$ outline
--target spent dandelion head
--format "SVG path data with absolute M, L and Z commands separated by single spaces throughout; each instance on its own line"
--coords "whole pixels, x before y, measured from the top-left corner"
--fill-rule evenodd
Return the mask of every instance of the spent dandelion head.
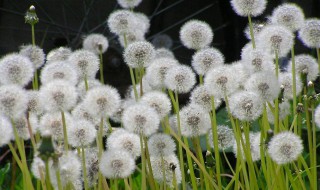
M 306 19 L 304 23 L 299 31 L 299 38 L 303 43 L 306 46 L 310 48 L 320 48 L 320 19 L 316 18 L 309 18 L 311 19 Z
M 267 1 L 265 0 L 231 0 L 231 5 L 234 11 L 240 16 L 246 17 L 249 16 L 258 16 L 262 14 L 266 7 Z
M 108 40 L 104 35 L 100 34 L 90 34 L 84 38 L 83 43 L 83 49 L 85 49 L 93 52 L 97 54 L 104 53 L 105 53 L 109 46 L 109 44 Z
M 24 45 L 20 47 L 19 55 L 20 54 L 29 58 L 32 63 L 33 63 L 35 69 L 36 68 L 40 68 L 45 62 L 45 55 L 43 49 L 40 48 L 40 47 L 32 45 Z
M 136 68 L 147 67 L 155 57 L 155 52 L 154 48 L 152 44 L 146 41 L 141 41 L 139 42 L 134 42 L 128 45 L 129 46 L 125 49 L 124 56 L 125 61 L 129 67 Z

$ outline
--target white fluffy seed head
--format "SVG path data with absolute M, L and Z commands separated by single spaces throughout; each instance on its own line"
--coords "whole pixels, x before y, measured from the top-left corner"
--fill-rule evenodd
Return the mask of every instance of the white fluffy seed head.
M 263 107 L 263 103 L 260 97 L 257 93 L 248 91 L 240 91 L 230 96 L 229 101 L 230 110 L 232 115 L 240 120 L 245 121 L 252 121 L 258 118 L 262 113 Z
M 267 2 L 265 1 L 267 0 L 231 0 L 231 4 L 234 11 L 240 16 L 246 17 L 249 16 L 258 16 L 262 14 L 266 7 Z
M 158 114 L 160 116 L 160 120 L 161 119 L 170 113 L 171 109 L 171 102 L 169 98 L 165 93 L 158 91 L 150 91 L 152 92 L 148 92 L 142 96 L 140 102 L 143 103 L 144 103 L 155 109 Z
M 39 115 L 43 113 L 44 112 L 43 107 L 40 102 L 39 91 L 37 91 L 29 90 L 28 92 L 27 90 L 28 100 L 28 104 L 27 102 L 28 110 L 29 112 L 34 114 Z
M 237 151 L 238 149 L 237 143 L 235 140 L 233 146 L 233 151 L 236 157 L 238 157 L 240 154 L 242 157 L 242 159 L 247 160 L 245 151 L 244 150 L 250 147 L 251 158 L 253 162 L 260 160 L 261 157 L 260 152 L 260 141 L 261 135 L 260 131 L 259 133 L 250 132 L 249 135 L 249 145 L 246 144 L 246 139 L 244 134 L 242 134 L 242 139 L 244 140 L 243 144 L 245 145 L 245 149 L 244 149 L 240 140 L 239 144 L 240 151 L 239 149 L 239 155 Z
M 181 109 L 180 114 L 180 123 L 181 133 L 183 136 L 190 137 L 196 137 L 207 133 L 211 126 L 211 122 L 210 120 L 209 113 L 205 111 L 202 107 L 196 104 L 189 104 Z
M 256 22 L 252 22 L 252 25 L 254 38 L 256 38 L 256 37 L 261 30 L 265 27 L 267 23 L 263 22 L 255 21 Z M 250 40 L 251 40 L 250 29 L 249 23 L 245 29 L 244 28 L 244 33 L 247 39 Z M 252 43 L 250 42 L 251 47 L 252 47 Z
M 180 39 L 183 45 L 188 48 L 190 49 L 199 50 L 201 49 L 209 46 L 213 39 L 213 32 L 211 28 L 206 22 L 197 20 L 190 20 L 183 25 L 180 30 Z
M 28 57 L 33 64 L 34 68 L 39 68 L 44 64 L 45 60 L 45 55 L 43 51 L 40 47 L 32 45 L 23 45 L 25 46 L 21 46 L 20 49 L 19 54 L 23 55 L 24 56 Z
M 208 49 L 203 49 L 201 50 L 196 52 L 192 57 L 192 66 L 199 75 L 203 75 L 207 73 L 210 69 L 220 66 L 224 64 L 224 57 L 222 53 L 218 50 L 214 48 L 206 48 Z
M 302 141 L 300 137 L 293 133 L 288 131 L 284 131 L 273 136 L 268 144 L 268 152 L 272 160 L 279 164 L 279 165 L 289 163 L 296 160 L 301 153 L 303 152 L 303 146 Z
M 230 66 L 230 73 L 237 73 L 236 80 L 235 78 L 234 89 L 235 87 L 236 91 L 238 90 L 243 90 L 244 88 L 244 84 L 250 76 L 250 74 L 246 68 L 245 67 L 241 60 L 240 61 L 236 61 L 229 64 Z
M 213 95 L 219 97 L 223 97 L 226 95 L 232 94 L 233 92 L 237 90 L 237 80 L 235 77 L 234 72 L 229 65 L 224 65 L 219 67 L 211 69 L 205 76 L 204 80 L 204 84 L 206 87 L 210 95 Z
M 283 89 L 284 90 L 283 94 L 284 98 L 289 100 L 292 99 L 293 99 L 293 91 L 292 89 L 293 85 L 291 69 L 290 72 L 288 69 L 288 72 L 283 72 L 279 74 L 279 82 Z M 300 77 L 296 76 L 296 96 L 297 96 L 301 93 L 303 85 Z
M 179 184 L 181 183 L 181 172 L 179 162 L 177 156 L 174 154 L 170 154 L 172 155 L 165 156 L 164 155 L 163 160 L 158 156 L 151 156 L 150 159 L 152 169 L 154 177 L 158 182 L 163 182 L 165 181 L 167 184 L 168 185 L 172 187 L 174 176 L 175 173 L 176 183 Z M 164 177 L 164 176 L 163 171 L 165 174 L 165 180 Z
M 297 5 L 293 3 L 285 3 L 279 6 L 274 9 L 271 18 L 271 23 L 274 24 L 279 24 L 285 26 L 294 32 L 295 31 L 299 30 L 302 26 L 304 22 L 304 14 L 302 9 Z
M 88 121 L 94 123 L 94 124 L 100 121 L 101 120 L 96 118 L 91 114 L 89 113 L 83 103 L 80 103 L 75 106 L 75 108 L 71 111 L 72 115 L 75 120 L 83 119 Z
M 150 136 L 151 135 L 157 131 L 159 126 L 160 120 L 159 116 L 155 110 L 149 106 L 144 104 L 136 104 L 131 106 L 130 106 L 125 109 L 122 116 L 122 121 L 125 129 L 126 129 L 131 132 L 137 133 L 138 134 L 142 134 L 146 136 Z
M 87 93 L 86 87 L 85 85 L 85 81 L 83 80 L 79 82 L 77 86 L 77 91 L 79 95 L 79 97 L 82 101 L 84 99 Z M 93 88 L 102 86 L 102 84 L 99 80 L 95 79 L 89 79 L 91 80 L 87 80 L 88 88 L 88 90 L 93 89 Z
M 234 135 L 233 130 L 228 127 L 229 126 L 223 125 L 218 125 L 217 127 L 218 145 L 218 149 L 220 150 L 224 150 L 229 148 L 232 146 L 233 146 L 235 139 Z M 214 148 L 214 141 L 212 133 L 212 131 L 209 131 L 209 142 L 211 147 Z
M 163 156 L 167 156 L 175 153 L 176 147 L 175 143 L 171 136 L 170 136 L 166 134 L 158 133 L 153 135 L 148 139 L 148 147 L 150 156 L 160 157 Z
M 167 71 L 171 68 L 178 65 L 179 64 L 177 60 L 173 58 L 160 58 L 158 59 L 154 59 L 149 67 L 147 67 L 146 72 L 146 78 L 149 82 L 149 83 L 153 88 L 160 89 L 164 87 L 165 87 L 164 81 Z
M 319 73 L 319 67 L 315 58 L 310 55 L 305 54 L 295 55 L 295 67 L 297 75 L 306 74 L 307 76 L 307 80 L 309 81 L 315 81 Z M 292 60 L 289 60 L 288 71 L 291 72 L 292 68 Z
M 190 100 L 191 103 L 196 104 L 197 104 L 203 108 L 208 112 L 210 112 L 212 109 L 211 95 L 207 89 L 207 86 L 200 85 L 196 87 L 195 87 L 191 93 Z M 222 102 L 220 97 L 214 97 L 214 103 L 215 109 L 219 107 L 220 106 Z
M 99 167 L 101 172 L 105 177 L 110 179 L 119 178 L 125 178 L 131 175 L 135 169 L 135 162 L 131 155 L 127 151 L 113 150 L 108 150 L 102 154 Z
M 259 72 L 255 73 L 246 81 L 245 85 L 245 89 L 249 91 L 253 91 L 259 94 L 264 101 L 273 101 L 276 97 L 277 99 L 280 92 L 280 85 L 278 80 L 274 73 L 265 71 L 267 72 Z
M 173 53 L 173 52 L 168 49 L 164 48 L 158 48 L 157 50 L 156 48 L 155 55 L 155 59 L 164 58 L 170 58 L 174 59 L 175 57 Z
M 38 129 L 39 125 L 38 126 L 38 121 L 37 116 L 31 115 L 29 115 L 29 121 L 28 120 L 26 116 L 22 116 L 18 118 L 13 119 L 13 121 L 14 125 L 17 130 L 18 134 L 18 136 L 25 140 L 29 140 L 30 138 L 30 134 L 28 128 L 28 122 L 31 122 L 30 123 L 30 127 L 32 134 L 35 134 L 37 129 Z
M 111 32 L 116 34 L 120 36 L 121 35 L 127 35 L 125 34 L 129 32 L 128 31 L 134 30 L 134 28 L 136 24 L 135 16 L 133 12 L 126 10 L 116 10 L 110 14 L 107 20 L 107 24 Z
M 52 112 L 59 111 L 67 111 L 72 109 L 75 105 L 77 101 L 77 94 L 76 89 L 74 86 L 67 82 L 62 80 L 55 80 L 41 87 L 39 96 L 40 98 L 41 103 L 46 111 Z
M 104 35 L 100 34 L 90 34 L 84 38 L 83 43 L 83 49 L 85 49 L 93 52 L 99 55 L 101 53 L 107 52 L 106 51 L 109 46 L 109 43 L 107 38 Z
M 277 53 L 279 57 L 283 57 L 287 55 L 287 54 L 291 49 L 294 43 L 294 36 L 292 32 L 287 28 L 285 26 L 279 25 L 269 25 L 265 27 L 264 27 L 258 35 L 256 40 L 257 44 L 257 47 L 269 52 L 274 55 Z
M 0 147 L 1 147 L 8 144 L 12 139 L 14 139 L 12 123 L 11 125 L 10 119 L 2 115 L 0 115 L 0 132 L 1 130 L 0 137 Z
M 133 98 L 128 98 L 121 100 L 121 104 L 119 109 L 118 109 L 116 113 L 115 113 L 109 118 L 113 121 L 119 123 L 121 123 L 121 120 L 123 112 L 125 108 L 135 104 L 136 102 L 137 101 Z
M 80 120 L 75 120 L 75 122 L 73 126 L 71 127 L 68 126 L 67 131 L 68 136 L 68 140 L 69 144 L 73 146 L 73 147 L 77 147 L 81 148 L 83 146 L 85 147 L 90 145 L 95 139 L 96 135 L 96 131 L 95 127 L 93 123 L 87 120 L 83 119 L 78 119 Z
M 125 50 L 124 55 L 124 59 L 127 65 L 132 68 L 136 68 L 147 67 L 155 57 L 155 50 L 152 44 L 146 41 L 140 41 L 138 42 L 134 42 L 128 45 L 128 46 Z
M 241 62 L 245 68 L 249 73 L 253 73 L 263 71 L 270 71 L 274 72 L 275 68 L 275 66 L 273 62 L 273 58 L 271 54 L 262 49 L 252 49 L 251 47 L 249 51 L 248 46 L 246 46 L 242 49 L 242 53 L 241 56 L 242 60 Z M 251 43 L 248 45 L 252 47 L 252 44 Z
M 291 113 L 290 107 L 290 103 L 287 101 L 285 101 L 279 104 L 279 112 L 278 112 L 279 114 L 278 119 L 281 121 L 282 120 Z M 267 105 L 266 104 L 267 109 L 268 119 L 269 123 L 274 124 L 274 113 L 271 111 L 269 106 Z M 272 103 L 270 104 L 273 105 L 274 108 L 274 104 Z
M 102 86 L 96 87 L 88 91 L 86 96 L 84 100 L 83 99 L 83 104 L 90 114 L 98 118 L 110 117 L 112 115 L 118 110 L 120 106 L 121 100 L 120 96 L 117 90 L 111 86 L 105 85 L 106 86 Z
M 35 178 L 40 180 L 42 174 L 42 177 L 45 177 L 45 163 L 40 157 L 36 156 L 34 156 L 34 157 L 31 164 L 31 170 L 32 174 L 36 177 Z M 40 173 L 41 171 L 41 174 Z
M 70 182 L 73 186 L 79 186 L 79 180 L 81 176 L 81 164 L 80 160 L 76 154 L 74 152 L 68 151 L 69 152 L 64 152 L 62 156 L 59 159 L 59 165 L 55 165 L 53 164 L 50 169 L 50 175 L 51 183 L 56 187 L 58 186 L 58 182 L 56 176 L 57 169 L 60 173 L 61 186 L 65 188 Z
M 109 150 L 114 150 L 125 151 L 129 152 L 134 159 L 135 159 L 141 155 L 140 137 L 136 134 L 129 132 L 123 129 L 117 129 L 116 131 L 112 132 L 110 136 L 107 139 L 106 146 L 108 149 Z
M 318 128 L 320 128 L 320 106 L 318 106 L 315 111 L 314 116 L 314 120 Z
M 134 14 L 136 22 L 135 21 L 136 27 L 135 25 L 135 30 L 139 30 L 144 34 L 148 32 L 150 27 L 150 21 L 148 17 L 143 13 L 139 12 L 134 12 Z
M 135 42 L 142 41 L 146 41 L 143 31 L 139 30 L 130 30 L 132 31 L 128 31 L 125 35 L 122 35 L 118 36 L 119 41 L 122 47 L 125 48 L 129 45 Z
M 61 114 L 60 112 L 56 112 L 54 113 L 47 113 L 41 117 L 40 122 L 39 128 L 40 134 L 45 135 L 51 135 L 54 139 L 59 141 L 62 140 L 63 140 L 63 126 Z M 66 112 L 65 115 L 66 124 L 68 128 L 73 128 L 74 122 L 74 120 L 70 114 Z
M 91 187 L 95 186 L 98 180 L 99 164 L 98 150 L 95 146 L 95 148 L 86 148 L 85 151 L 85 159 L 86 163 L 85 163 L 87 171 L 87 177 L 89 185 L 89 187 Z
M 164 83 L 167 88 L 173 91 L 177 91 L 179 93 L 187 93 L 192 89 L 196 82 L 195 74 L 189 66 L 183 65 L 177 65 L 168 69 L 165 75 Z
M 300 40 L 304 43 L 304 45 L 310 48 L 320 48 L 320 19 L 316 18 L 306 19 L 299 32 L 299 36 Z
M 165 34 L 158 34 L 160 35 L 156 35 L 152 40 L 152 44 L 158 49 L 163 49 L 167 50 L 171 48 L 172 48 L 173 44 L 173 40 L 172 39 L 169 35 Z
M 81 49 L 76 51 L 75 51 L 69 56 L 68 61 L 72 66 L 76 68 L 78 75 L 79 79 L 83 79 L 85 77 L 88 79 L 96 78 L 94 77 L 99 69 L 99 64 L 100 64 L 98 56 L 90 51 Z
M 65 62 L 54 62 L 50 64 L 46 64 L 43 68 L 41 72 L 40 78 L 43 85 L 45 85 L 52 81 L 57 80 L 64 80 L 68 82 L 73 85 L 76 85 L 78 82 L 78 74 L 75 68 L 71 65 Z
M 18 117 L 22 116 L 25 112 L 27 108 L 28 98 L 26 94 L 26 91 L 20 87 L 15 85 L 3 85 L 5 86 L 0 86 L 0 113 L 9 117 Z
M 33 64 L 28 57 L 21 55 L 13 53 L 14 54 L 9 54 L 1 58 L 0 63 L 0 76 L 1 74 L 0 83 L 3 84 L 7 85 L 11 84 L 15 84 L 20 86 L 24 86 L 28 84 L 31 80 L 33 76 L 34 71 L 34 67 Z
M 127 9 L 131 9 L 139 5 L 142 1 L 143 0 L 117 0 L 118 4 L 123 8 Z
M 54 49 L 50 51 L 47 55 L 46 60 L 47 60 L 46 64 L 47 64 L 58 61 L 66 61 L 71 54 L 72 52 L 70 48 L 64 47 L 61 47 Z

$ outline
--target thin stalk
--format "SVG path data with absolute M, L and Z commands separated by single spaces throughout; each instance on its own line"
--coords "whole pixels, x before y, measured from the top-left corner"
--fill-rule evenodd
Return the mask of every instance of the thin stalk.
M 300 173 L 299 168 L 298 169 L 294 162 L 293 161 L 293 164 L 292 164 L 297 174 L 297 176 L 301 185 L 301 187 L 304 189 L 302 190 L 306 190 L 305 183 L 302 178 Z M 295 185 L 294 180 L 295 181 L 292 176 L 290 170 L 289 171 L 288 166 L 285 166 L 287 173 L 291 174 L 289 176 L 290 181 L 293 181 L 291 184 L 294 186 Z M 295 189 L 299 189 L 297 188 L 292 188 Z M 288 172 L 287 170 L 288 168 Z
M 46 173 L 46 180 L 47 190 L 51 190 L 52 188 L 50 176 L 49 166 L 49 162 L 48 159 L 45 163 Z
M 124 179 L 125 189 L 126 190 L 131 190 L 131 188 L 128 182 L 128 178 L 124 178 L 123 181 Z
M 233 175 L 235 175 L 235 172 L 232 167 L 228 159 L 224 150 L 222 148 L 222 152 L 226 162 Z
M 292 114 L 295 115 L 296 111 L 297 102 L 296 91 L 296 78 L 295 61 L 295 56 L 294 47 L 293 45 L 291 49 L 292 71 L 291 69 L 292 75 L 292 83 L 293 99 L 293 107 Z M 293 121 L 294 131 L 295 134 L 297 134 L 297 122 L 295 121 Z
M 87 176 L 86 162 L 85 153 L 84 147 L 82 144 L 81 151 L 82 160 L 83 174 L 84 184 L 85 190 L 89 189 L 88 181 Z
M 99 53 L 100 63 L 100 82 L 103 84 L 105 84 L 104 78 L 103 63 L 103 59 L 102 52 L 100 49 Z
M 65 116 L 64 111 L 61 111 L 61 114 L 63 126 L 64 143 L 64 150 L 67 151 L 68 151 L 69 146 L 68 143 L 67 130 Z
M 152 168 L 151 164 L 149 151 L 147 139 L 146 137 L 143 137 L 145 148 L 145 157 L 148 165 L 149 173 L 148 177 L 151 188 L 152 189 L 153 189 L 157 190 L 158 188 L 154 179 L 153 171 Z
M 275 100 L 275 105 L 274 103 L 275 107 L 274 120 L 274 131 L 277 133 L 279 130 L 279 101 L 277 97 Z M 279 71 L 279 62 L 278 51 L 275 51 L 275 57 L 276 69 L 275 73 L 276 71 L 276 76 L 278 79 Z
M 143 147 L 144 147 L 143 142 L 143 137 L 141 133 L 140 135 L 140 139 L 141 155 L 141 161 L 142 165 L 141 172 L 142 172 L 141 177 L 141 188 L 142 190 L 146 190 L 146 164 L 145 151 Z
M 173 189 L 179 190 L 177 183 L 176 177 L 175 170 L 173 170 Z
M 87 92 L 89 89 L 88 82 L 86 74 L 84 77 L 85 89 Z
M 194 140 L 196 145 L 196 147 L 198 154 L 199 159 L 202 165 L 205 166 L 205 164 L 203 156 L 201 147 L 200 142 L 200 137 L 196 137 Z M 204 180 L 206 189 L 210 189 L 209 184 L 209 183 L 206 177 L 204 175 Z
M 317 148 L 316 139 L 316 130 L 314 114 L 314 103 L 311 103 L 311 114 L 313 118 L 312 123 L 312 148 L 311 152 L 313 152 L 313 165 L 311 165 L 311 166 L 313 173 L 313 177 L 312 181 L 314 186 L 314 189 L 317 189 L 317 182 L 318 184 L 317 175 L 317 167 L 316 169 L 317 163 L 317 155 L 316 146 Z M 309 135 L 308 138 L 311 138 Z
M 254 50 L 256 48 L 254 35 L 252 21 L 251 22 L 251 17 L 252 16 L 248 15 L 249 27 L 250 31 L 250 35 L 253 48 Z
M 320 48 L 317 48 L 316 50 L 317 54 L 317 58 L 319 59 L 317 59 L 318 61 L 319 73 L 320 71 Z
M 192 187 L 192 189 L 198 189 L 197 187 L 196 176 L 195 178 L 194 168 L 192 162 L 192 158 L 191 160 L 190 156 L 187 156 L 187 162 L 190 174 L 190 178 Z M 189 147 L 189 143 L 187 138 L 183 138 L 184 140 L 185 145 L 188 147 Z
M 36 144 L 34 136 L 32 132 L 31 126 L 29 118 L 29 111 L 27 114 L 27 128 L 30 136 L 31 142 L 33 149 L 34 150 L 36 150 Z
M 203 75 L 200 74 L 199 77 L 199 81 L 200 85 L 203 85 Z
M 46 186 L 45 177 L 43 173 L 43 169 L 45 168 L 41 167 L 41 169 L 39 166 L 38 169 L 40 176 L 41 186 L 43 190 L 47 190 Z
M 166 177 L 165 168 L 163 155 L 159 156 L 161 157 L 161 161 L 162 175 L 162 179 L 163 181 L 162 180 L 163 186 L 163 190 L 166 190 Z
M 63 188 L 61 182 L 61 178 L 60 171 L 58 168 L 56 171 L 56 175 L 58 186 L 58 190 L 63 190 Z

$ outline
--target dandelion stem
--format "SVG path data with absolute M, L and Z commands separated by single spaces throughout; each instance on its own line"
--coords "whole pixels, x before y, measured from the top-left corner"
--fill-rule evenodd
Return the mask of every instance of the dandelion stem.
M 251 19 L 251 15 L 248 15 L 248 19 L 250 32 L 251 40 L 253 48 L 254 50 L 256 48 L 254 35 L 252 22 Z
M 317 54 L 317 57 L 319 70 L 320 73 L 320 48 L 317 48 L 316 50 Z
M 295 63 L 295 59 L 294 46 L 292 46 L 291 51 L 292 68 L 292 83 L 293 99 L 293 107 L 292 114 L 295 115 L 297 103 L 296 94 L 296 76 Z M 294 133 L 297 134 L 297 122 L 295 119 L 293 122 L 294 129 Z
M 87 190 L 89 188 L 88 183 L 87 174 L 86 165 L 85 150 L 83 145 L 82 144 L 81 151 L 82 160 L 83 174 L 84 184 L 85 190 Z
M 144 135 L 140 134 L 140 139 L 141 155 L 141 161 L 142 165 L 141 172 L 142 172 L 141 177 L 142 182 L 141 183 L 141 188 L 142 190 L 146 190 L 146 162 L 145 153 L 143 141 L 143 136 Z
M 64 111 L 61 111 L 61 115 L 63 127 L 64 142 L 64 150 L 67 151 L 68 151 L 68 145 L 69 147 L 68 142 L 67 132 L 66 123 Z
M 99 53 L 100 63 L 100 81 L 103 85 L 105 82 L 104 83 L 104 78 L 103 63 L 103 59 L 102 52 L 100 49 Z

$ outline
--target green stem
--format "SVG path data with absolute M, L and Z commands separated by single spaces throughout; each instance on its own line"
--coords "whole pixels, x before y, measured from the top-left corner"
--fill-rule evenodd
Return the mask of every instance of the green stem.
M 294 46 L 292 46 L 291 51 L 292 68 L 291 73 L 292 71 L 292 83 L 293 99 L 293 107 L 292 114 L 295 115 L 296 111 L 297 102 L 296 91 L 296 74 L 295 63 L 295 59 Z M 297 122 L 295 121 L 293 122 L 294 128 L 294 133 L 297 134 Z
M 103 58 L 101 49 L 99 53 L 100 63 L 100 81 L 103 85 L 104 83 L 104 78 L 103 63 Z
M 61 183 L 61 179 L 60 170 L 58 167 L 56 171 L 56 175 L 58 186 L 58 190 L 63 190 L 62 184 Z
M 84 78 L 85 90 L 88 91 L 89 89 L 87 77 L 85 74 Z
M 317 176 L 317 153 L 316 146 L 317 148 L 316 139 L 316 128 L 314 120 L 315 120 L 314 115 L 314 103 L 311 103 L 311 114 L 313 118 L 312 123 L 312 148 L 311 152 L 313 152 L 313 165 L 311 165 L 311 166 L 313 173 L 313 177 L 312 181 L 314 186 L 314 189 L 317 189 L 317 185 L 318 181 Z M 308 138 L 311 138 L 309 135 Z
M 251 17 L 252 16 L 248 15 L 249 26 L 251 39 L 252 45 L 254 50 L 256 48 L 254 35 L 253 30 L 253 25 L 252 24 Z
M 187 162 L 190 174 L 191 186 L 192 184 L 192 189 L 197 189 L 197 184 L 195 175 L 194 170 L 194 168 L 192 164 L 192 160 L 189 155 L 188 157 L 187 155 Z M 184 140 L 184 144 L 188 147 L 189 147 L 189 143 L 187 138 L 183 138 Z
M 67 151 L 68 151 L 69 146 L 68 143 L 67 130 L 65 116 L 64 111 L 61 111 L 62 122 L 63 126 L 64 143 L 64 150 Z
M 143 141 L 143 136 L 144 135 L 140 134 L 140 139 L 141 155 L 141 161 L 142 165 L 141 172 L 142 172 L 141 177 L 141 188 L 142 190 L 146 190 L 146 164 L 145 153 Z
M 199 77 L 199 81 L 200 85 L 203 85 L 203 75 L 200 74 Z
M 317 53 L 318 63 L 319 73 L 320 71 L 320 48 L 317 48 L 316 51 Z
M 46 175 L 46 180 L 47 190 L 51 190 L 52 188 L 50 176 L 49 166 L 49 162 L 48 159 L 45 163 Z
M 277 97 L 275 100 L 275 106 L 274 121 L 274 129 L 275 133 L 279 132 L 279 101 Z M 275 51 L 275 55 L 276 71 L 275 70 L 276 74 L 276 76 L 278 80 L 279 70 L 279 62 L 278 51 Z
M 87 190 L 89 187 L 87 177 L 86 163 L 85 152 L 84 146 L 82 144 L 81 151 L 82 160 L 83 174 L 84 184 L 85 190 Z

